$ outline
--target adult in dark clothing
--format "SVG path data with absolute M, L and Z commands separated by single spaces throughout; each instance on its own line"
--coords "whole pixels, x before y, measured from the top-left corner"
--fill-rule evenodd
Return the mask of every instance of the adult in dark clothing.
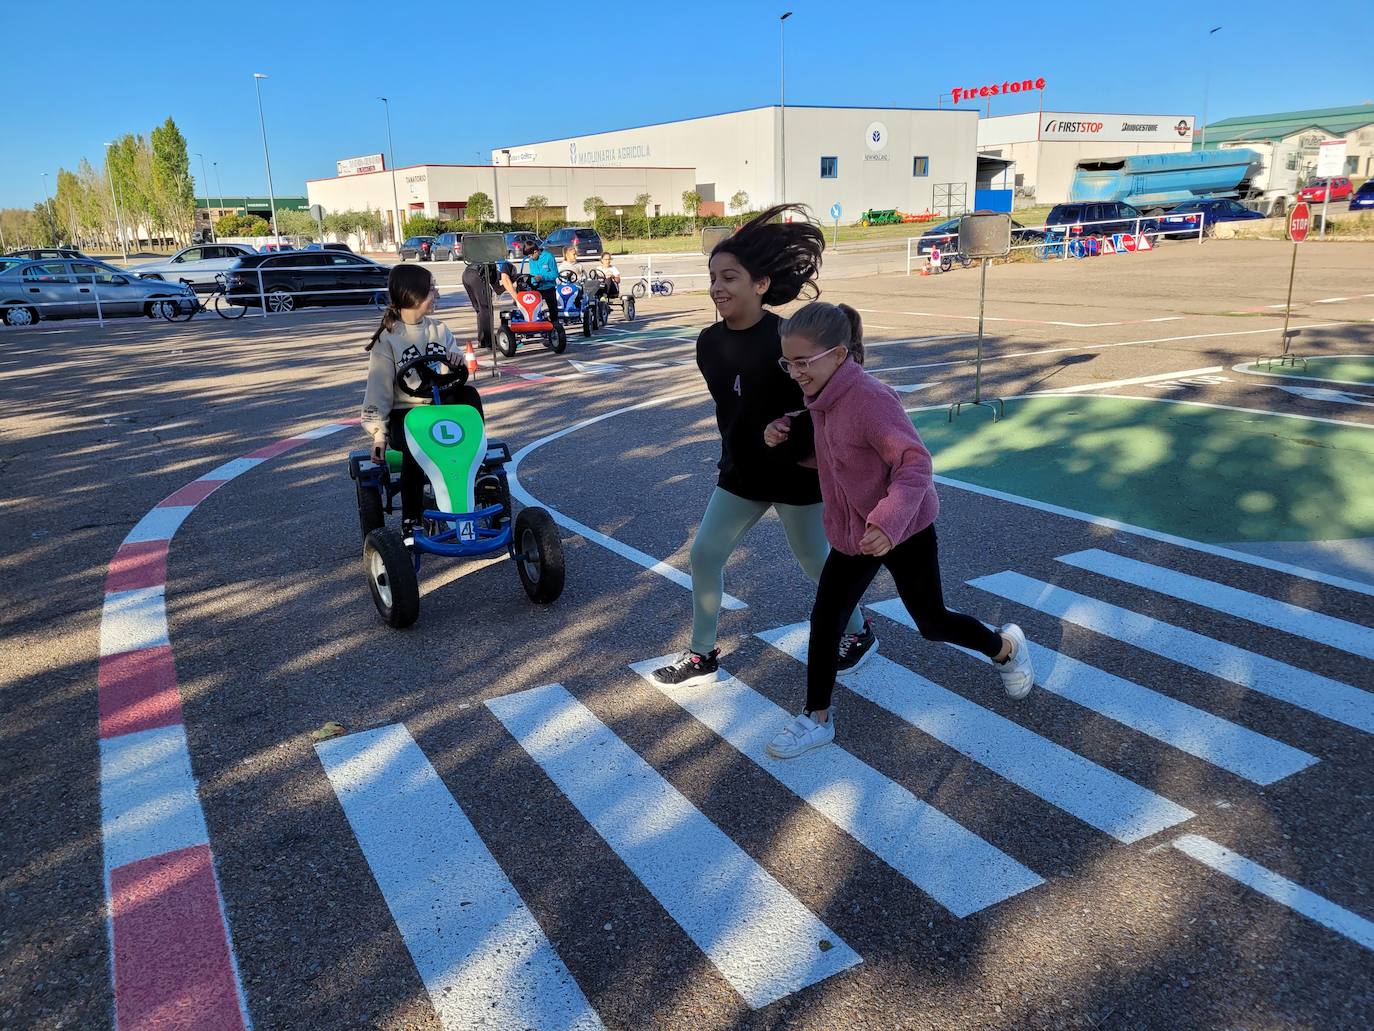
M 726 561 L 751 527 L 772 507 L 782 523 L 790 546 L 808 577 L 817 582 L 829 551 L 822 520 L 820 481 L 815 466 L 812 426 L 801 389 L 778 363 L 782 356 L 778 316 L 764 309 L 795 301 L 806 288 L 818 294 L 815 284 L 824 245 L 823 233 L 805 218 L 796 222 L 775 221 L 784 214 L 802 209 L 781 204 L 762 213 L 715 246 L 710 257 L 710 295 L 722 320 L 702 331 L 697 342 L 697 362 L 713 398 L 721 441 L 720 474 L 691 548 L 694 617 L 691 644 L 672 664 L 653 671 L 655 681 L 671 687 L 715 678 L 718 668 L 717 630 Z M 852 670 L 876 649 L 876 638 L 856 607 L 840 644 L 840 671 Z M 764 428 L 784 415 L 793 416 L 788 439 L 773 449 L 764 444 Z
M 493 309 L 493 293 L 498 295 L 504 292 L 514 293 L 513 268 L 508 261 L 494 263 L 469 264 L 463 272 L 462 281 L 467 296 L 476 313 L 479 347 L 492 347 L 494 328 Z

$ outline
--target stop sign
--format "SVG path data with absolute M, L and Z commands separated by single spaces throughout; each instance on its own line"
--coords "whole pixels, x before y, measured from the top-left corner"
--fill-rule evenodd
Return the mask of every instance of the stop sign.
M 1308 233 L 1310 225 L 1310 214 L 1308 204 L 1299 201 L 1291 210 L 1288 223 L 1288 238 L 1296 243 L 1304 240 Z

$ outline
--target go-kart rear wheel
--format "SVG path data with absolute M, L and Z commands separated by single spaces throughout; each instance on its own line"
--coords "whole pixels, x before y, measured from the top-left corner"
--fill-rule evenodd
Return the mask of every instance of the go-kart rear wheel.
M 622 307 L 625 320 L 632 322 L 636 319 L 636 300 L 634 296 L 626 296 L 623 301 Z
M 361 482 L 355 482 L 359 520 L 362 534 L 364 539 L 374 530 L 385 526 L 385 516 L 382 498 L 379 491 Z
M 363 563 L 373 601 L 382 619 L 387 625 L 398 629 L 410 626 L 418 617 L 420 596 L 414 562 L 399 532 L 380 527 L 370 532 L 364 540 Z
M 584 308 L 582 315 L 582 331 L 584 337 L 591 337 L 593 330 L 593 321 L 594 317 L 591 308 Z
M 515 560 L 521 581 L 530 599 L 539 604 L 550 604 L 561 595 L 565 582 L 565 564 L 561 544 L 554 521 L 546 510 L 537 507 L 523 509 L 516 518 L 513 534 L 513 544 L 516 550 Z
M 496 347 L 505 358 L 515 357 L 518 341 L 514 333 L 508 328 L 503 326 L 496 332 Z
M 552 334 L 546 335 L 546 346 L 556 354 L 562 354 L 567 350 L 568 338 L 566 329 L 561 322 L 555 322 Z

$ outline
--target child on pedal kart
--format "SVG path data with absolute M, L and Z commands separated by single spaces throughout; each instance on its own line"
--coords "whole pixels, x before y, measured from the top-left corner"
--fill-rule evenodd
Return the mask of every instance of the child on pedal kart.
M 424 506 L 424 472 L 409 451 L 404 431 L 404 417 L 411 408 L 428 402 L 396 390 L 395 378 L 398 367 L 413 358 L 430 355 L 443 359 L 461 376 L 458 382 L 442 390 L 441 399 L 445 404 L 467 404 L 483 412 L 479 392 L 467 382 L 463 354 L 447 326 L 430 317 L 439 296 L 431 271 L 419 265 L 400 264 L 392 268 L 388 282 L 389 301 L 378 328 L 364 349 L 371 353 L 360 424 L 372 436 L 372 462 L 384 466 L 388 447 L 402 453 L 401 485 L 403 528 L 420 522 Z

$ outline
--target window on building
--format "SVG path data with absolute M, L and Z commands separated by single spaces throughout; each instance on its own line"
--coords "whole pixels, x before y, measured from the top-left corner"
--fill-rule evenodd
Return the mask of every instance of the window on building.
M 835 156 L 822 156 L 820 159 L 820 178 L 837 178 L 838 174 L 838 158 Z
M 929 160 L 928 156 L 913 156 L 913 177 L 924 177 L 929 175 Z

